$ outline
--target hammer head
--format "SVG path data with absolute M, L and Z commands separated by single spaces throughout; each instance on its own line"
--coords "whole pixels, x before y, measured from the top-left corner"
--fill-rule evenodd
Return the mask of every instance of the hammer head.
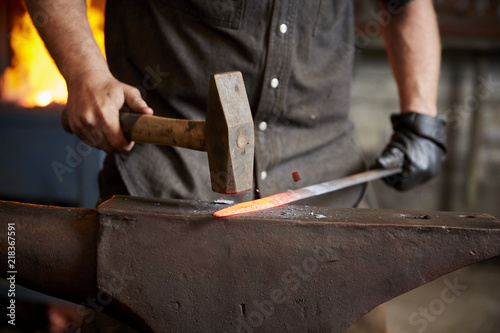
M 209 86 L 205 127 L 205 139 L 213 191 L 226 194 L 237 194 L 251 189 L 253 184 L 254 144 L 254 124 L 241 72 L 229 72 L 212 75 Z

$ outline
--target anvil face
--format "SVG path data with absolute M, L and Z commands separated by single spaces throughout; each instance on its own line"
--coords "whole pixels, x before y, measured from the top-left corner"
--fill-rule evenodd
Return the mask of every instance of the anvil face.
M 109 293 L 116 301 L 141 317 L 153 331 L 228 331 L 245 331 L 274 332 L 291 331 L 342 332 L 362 315 L 381 303 L 449 272 L 482 259 L 500 254 L 500 222 L 491 216 L 453 213 L 355 209 L 334 209 L 299 206 L 285 206 L 254 214 L 221 220 L 210 216 L 223 205 L 191 201 L 161 201 L 120 197 L 114 199 L 99 207 L 100 235 L 98 253 L 98 273 L 99 289 Z M 117 292 L 106 289 L 107 281 L 125 276 L 120 285 L 125 285 Z
M 59 277 L 65 289 L 58 291 L 55 283 L 48 290 L 61 298 L 66 292 L 71 300 L 94 298 L 104 300 L 103 310 L 141 331 L 156 332 L 240 331 L 279 332 L 288 331 L 343 332 L 357 319 L 381 303 L 459 268 L 500 254 L 500 221 L 488 215 L 434 212 L 358 209 L 335 209 L 301 206 L 284 206 L 257 213 L 222 219 L 211 216 L 224 205 L 195 201 L 163 200 L 116 197 L 101 205 L 97 210 L 83 210 L 24 205 L 0 202 L 1 220 L 15 222 L 18 230 L 18 253 L 23 253 L 23 267 L 19 267 L 19 280 L 26 286 L 42 292 L 56 272 L 67 274 L 69 278 Z M 73 243 L 71 255 L 62 256 L 53 240 L 60 237 Z M 81 270 L 74 266 L 62 271 L 60 266 L 85 257 L 86 252 L 93 254 Z M 71 279 L 77 272 L 79 281 L 70 291 Z M 45 269 L 34 271 L 39 262 L 43 262 Z M 5 254 L 6 248 L 2 241 L 0 255 Z M 7 221 L 0 232 L 5 233 Z

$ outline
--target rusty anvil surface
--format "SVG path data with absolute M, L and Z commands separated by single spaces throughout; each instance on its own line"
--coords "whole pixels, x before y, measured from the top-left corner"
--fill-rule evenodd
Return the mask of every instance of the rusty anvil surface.
M 500 255 L 500 221 L 486 214 L 359 209 L 334 209 L 305 206 L 285 206 L 254 214 L 222 219 L 213 217 L 212 213 L 225 205 L 195 201 L 144 199 L 129 197 L 114 197 L 96 209 L 72 209 L 5 202 L 0 202 L 0 251 L 2 258 L 6 258 L 6 237 L 7 223 L 16 222 L 17 282 L 29 288 L 78 303 L 99 300 L 103 311 L 141 331 L 158 332 L 325 332 L 343 332 L 357 319 L 381 303 L 462 267 Z M 1 273 L 6 274 L 6 260 L 1 260 Z

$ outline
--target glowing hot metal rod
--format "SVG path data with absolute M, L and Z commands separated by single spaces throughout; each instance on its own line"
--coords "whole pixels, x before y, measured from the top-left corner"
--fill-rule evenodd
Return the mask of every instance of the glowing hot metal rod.
M 220 217 L 224 217 L 261 211 L 267 209 L 276 207 L 300 200 L 338 190 L 363 183 L 382 178 L 396 174 L 401 173 L 401 168 L 394 168 L 392 169 L 377 169 L 364 172 L 338 179 L 322 183 L 309 186 L 295 190 L 291 190 L 255 200 L 241 203 L 235 205 L 215 212 L 213 216 Z

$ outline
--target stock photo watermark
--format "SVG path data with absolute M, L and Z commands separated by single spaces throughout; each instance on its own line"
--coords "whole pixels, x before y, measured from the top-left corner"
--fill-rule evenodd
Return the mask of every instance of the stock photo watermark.
M 438 297 L 434 298 L 426 304 L 421 306 L 408 317 L 408 323 L 415 329 L 412 331 L 402 331 L 398 333 L 411 333 L 415 332 L 422 333 L 426 331 L 444 312 L 448 306 L 456 301 L 468 289 L 468 285 L 463 285 L 458 281 L 458 277 L 454 277 L 451 282 L 448 278 L 443 281 L 444 286 L 441 290 Z
M 303 259 L 299 266 L 293 266 L 281 274 L 280 281 L 286 286 L 272 290 L 266 299 L 254 300 L 251 305 L 256 309 L 248 313 L 244 304 L 240 305 L 243 318 L 238 316 L 237 323 L 238 325 L 236 329 L 237 332 L 251 333 L 263 325 L 265 320 L 271 317 L 274 313 L 277 307 L 285 302 L 289 299 L 287 292 L 292 292 L 299 289 L 303 283 L 310 282 L 312 278 L 311 276 L 319 270 L 322 265 L 335 262 L 339 260 L 340 245 L 334 239 L 330 234 L 327 239 L 327 246 L 316 246 L 313 250 L 313 255 L 307 257 Z
M 97 313 L 103 312 L 106 306 L 108 306 L 113 301 L 113 297 L 111 295 L 100 290 L 95 297 L 89 297 L 77 306 L 76 310 L 78 314 L 82 319 L 82 325 L 87 325 L 92 323 L 96 319 Z M 107 288 L 112 294 L 119 293 L 125 289 L 134 279 L 135 277 L 131 275 L 127 275 L 122 268 L 122 272 L 115 274 L 115 277 L 108 282 Z M 65 331 L 67 333 L 78 333 L 82 332 L 81 326 L 74 322 L 70 322 L 66 324 Z
M 65 158 L 63 162 L 57 161 L 52 161 L 51 165 L 55 175 L 60 183 L 65 179 L 63 177 L 65 173 L 71 173 L 78 167 L 83 163 L 83 159 L 94 151 L 92 147 L 82 141 L 77 143 L 75 148 L 71 147 L 70 145 L 66 145 L 66 154 Z
M 391 22 L 393 15 L 396 15 L 400 13 L 404 10 L 404 5 L 401 4 L 399 0 L 392 0 L 387 3 L 386 8 L 378 11 L 371 10 L 369 14 L 373 19 L 365 23 L 364 27 L 354 27 L 355 37 L 354 45 L 349 43 L 343 42 L 339 44 L 339 52 L 344 57 L 349 57 L 352 62 L 354 54 L 360 53 L 361 50 L 369 46 L 375 38 L 379 37 L 382 33 L 382 28 L 386 27 Z
M 8 299 L 7 312 L 8 324 L 14 326 L 16 325 L 16 277 L 17 273 L 16 264 L 16 226 L 15 222 L 11 222 L 7 224 L 7 266 L 8 269 L 6 273 L 7 273 L 8 288 L 7 295 Z
M 104 126 L 101 131 L 97 129 L 83 131 L 83 141 L 78 142 L 75 146 L 67 145 L 65 146 L 66 154 L 64 160 L 56 160 L 50 163 L 56 177 L 60 183 L 64 181 L 64 175 L 72 172 L 82 164 L 85 158 L 94 152 L 93 147 L 99 146 L 102 142 L 106 133 L 106 129 Z M 149 91 L 156 89 L 163 83 L 165 78 L 169 76 L 169 73 L 161 70 L 158 63 L 154 68 L 148 65 L 144 70 L 146 73 L 142 81 L 142 85 L 135 86 L 139 91 L 143 99 L 145 99 Z M 132 109 L 135 106 L 131 105 Z
M 147 98 L 148 91 L 151 91 L 159 87 L 163 83 L 165 78 L 169 76 L 170 74 L 161 70 L 159 63 L 154 68 L 148 65 L 145 69 L 146 74 L 143 78 L 142 85 L 135 86 L 140 92 L 143 99 Z
M 475 86 L 473 93 L 465 97 L 461 103 L 456 103 L 450 108 L 444 111 L 443 115 L 446 116 L 449 125 L 453 130 L 462 125 L 465 121 L 469 119 L 473 113 L 479 110 L 481 102 L 489 100 L 494 93 L 500 88 L 500 80 L 494 78 L 492 73 L 485 77 L 481 75 L 477 76 L 477 83 Z

